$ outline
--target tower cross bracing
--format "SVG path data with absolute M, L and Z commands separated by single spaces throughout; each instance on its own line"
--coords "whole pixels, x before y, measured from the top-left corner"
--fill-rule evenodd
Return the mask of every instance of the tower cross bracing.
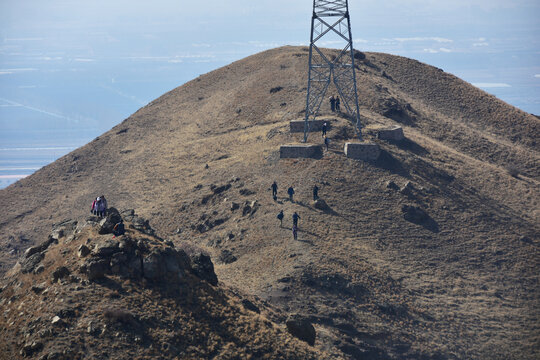
M 361 140 L 361 129 L 355 71 L 354 54 L 348 6 L 348 0 L 313 0 L 313 13 L 311 25 L 311 36 L 309 52 L 309 61 L 308 82 L 304 131 L 304 143 L 308 137 L 310 122 L 316 119 L 330 83 L 333 81 L 346 111 L 356 123 L 355 132 Z M 323 53 L 318 45 L 323 43 L 325 38 L 336 37 L 345 46 L 336 57 Z

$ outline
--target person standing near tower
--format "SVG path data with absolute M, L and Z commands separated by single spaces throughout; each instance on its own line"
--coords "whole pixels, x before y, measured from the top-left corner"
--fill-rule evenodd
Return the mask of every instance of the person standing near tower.
M 295 192 L 293 187 L 291 185 L 288 189 L 289 200 L 292 202 L 293 202 L 293 196 Z
M 335 112 L 336 108 L 336 102 L 334 96 L 332 95 L 329 99 L 331 110 L 333 112 Z
M 272 185 L 271 184 L 272 194 L 274 201 L 278 200 L 277 199 L 277 191 L 278 187 L 276 182 L 274 181 Z
M 335 101 L 335 108 L 337 112 L 340 112 L 340 101 L 339 96 L 336 96 Z

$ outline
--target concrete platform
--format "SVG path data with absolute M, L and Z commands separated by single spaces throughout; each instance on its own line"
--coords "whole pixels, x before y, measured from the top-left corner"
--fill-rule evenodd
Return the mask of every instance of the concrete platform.
M 377 131 L 377 135 L 379 139 L 395 141 L 399 141 L 404 139 L 404 135 L 403 130 L 401 126 L 396 125 L 391 127 L 378 129 Z
M 290 144 L 288 145 L 282 145 L 280 148 L 280 158 L 322 158 L 322 145 L 306 144 Z
M 380 148 L 378 144 L 374 143 L 355 143 L 347 142 L 344 147 L 344 151 L 347 157 L 352 159 L 359 160 L 375 160 L 379 158 L 380 152 Z
M 310 127 L 310 132 L 318 132 L 322 131 L 322 127 L 325 121 L 327 124 L 327 130 L 330 130 L 331 126 L 331 121 L 327 119 L 317 119 L 313 121 L 309 121 Z M 291 133 L 298 132 L 304 132 L 304 127 L 305 121 L 303 120 L 291 120 L 290 123 L 290 131 Z

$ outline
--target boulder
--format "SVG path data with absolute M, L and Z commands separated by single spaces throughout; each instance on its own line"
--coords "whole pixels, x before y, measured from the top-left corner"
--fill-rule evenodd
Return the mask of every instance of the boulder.
M 53 273 L 52 272 L 53 282 L 57 282 L 57 281 L 70 275 L 70 272 L 68 268 L 64 266 L 59 266 Z
M 412 222 L 416 224 L 421 224 L 425 222 L 429 219 L 429 215 L 422 209 L 416 206 L 403 205 L 402 208 L 403 215 L 405 220 Z
M 391 180 L 386 183 L 386 186 L 388 189 L 397 190 L 395 191 L 400 190 L 398 185 L 393 181 L 392 182 Z
M 102 278 L 110 271 L 109 261 L 102 259 L 90 258 L 82 265 L 80 269 L 81 273 L 85 273 L 88 277 L 89 280 L 94 280 Z
M 24 273 L 28 273 L 33 272 L 37 265 L 44 259 L 45 255 L 41 252 L 37 253 L 36 253 L 25 259 L 20 263 L 21 265 L 21 272 Z
M 25 357 L 29 357 L 42 350 L 44 345 L 40 342 L 33 341 L 30 343 L 28 343 L 24 345 L 20 352 L 21 355 Z
M 90 249 L 85 245 L 83 244 L 79 246 L 78 251 L 78 257 L 85 257 L 90 254 Z
M 330 209 L 330 208 L 326 202 L 322 199 L 318 199 L 312 202 L 313 207 L 320 210 L 325 211 L 331 210 Z
M 196 254 L 190 257 L 191 263 L 192 273 L 202 279 L 205 280 L 214 286 L 217 285 L 218 281 L 217 276 L 214 271 L 214 267 L 210 257 L 207 255 L 200 253 Z
M 226 249 L 225 249 L 220 252 L 219 260 L 220 262 L 225 264 L 229 264 L 234 262 L 237 261 L 237 257 L 233 255 L 231 251 Z
M 112 207 L 107 210 L 107 216 L 99 222 L 99 234 L 107 234 L 112 233 L 114 226 L 115 225 L 122 220 L 122 218 L 120 214 L 116 208 Z
M 257 210 L 259 206 L 258 202 L 255 200 L 251 201 L 247 201 L 245 202 L 242 210 L 242 215 L 244 216 L 248 216 L 246 215 L 252 216 Z
M 315 328 L 313 326 L 308 320 L 299 315 L 290 315 L 286 322 L 287 329 L 290 334 L 299 339 L 306 342 L 312 346 L 315 344 L 316 334 Z
M 120 251 L 119 246 L 119 242 L 111 239 L 106 239 L 96 244 L 92 252 L 94 256 L 104 257 L 108 257 L 115 253 L 116 252 Z
M 31 247 L 26 250 L 24 255 L 26 259 L 27 258 L 37 253 L 40 253 L 46 251 L 50 245 L 54 243 L 58 243 L 57 239 L 56 239 L 50 235 L 49 235 L 48 239 L 40 244 L 36 246 Z
M 242 301 L 242 305 L 243 305 L 245 309 L 249 310 L 258 314 L 260 314 L 260 310 L 259 309 L 254 303 L 247 299 L 243 299 Z

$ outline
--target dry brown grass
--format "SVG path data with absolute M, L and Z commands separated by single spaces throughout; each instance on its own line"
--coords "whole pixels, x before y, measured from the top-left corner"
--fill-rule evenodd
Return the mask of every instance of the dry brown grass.
M 367 134 L 368 139 L 379 142 L 384 152 L 379 162 L 365 163 L 346 160 L 341 149 L 344 140 L 334 136 L 350 125 L 340 117 L 330 135 L 333 148 L 320 160 L 278 160 L 278 145 L 299 141 L 301 136 L 288 134 L 288 120 L 300 118 L 305 102 L 307 54 L 303 48 L 285 47 L 258 54 L 204 75 L 160 97 L 99 138 L 1 192 L 0 201 L 6 211 L 0 229 L 4 251 L 8 234 L 23 234 L 34 241 L 43 239 L 52 223 L 68 217 L 82 218 L 94 193 L 104 193 L 112 206 L 134 209 L 148 219 L 162 237 L 204 248 L 215 258 L 226 248 L 239 259 L 232 263 L 215 265 L 221 282 L 268 300 L 286 311 L 304 313 L 315 321 L 323 340 L 316 345 L 339 357 L 354 348 L 375 348 L 392 358 L 431 356 L 435 358 L 533 358 L 539 354 L 535 326 L 538 319 L 538 241 L 540 210 L 538 135 L 540 121 L 475 88 L 452 75 L 410 59 L 368 52 L 358 74 L 362 118 L 371 126 L 402 124 L 408 142 L 390 145 Z M 404 221 L 401 205 L 423 207 L 435 223 L 423 226 Z M 310 207 L 311 187 L 319 183 L 320 195 L 336 214 L 328 215 Z M 243 203 L 255 199 L 261 207 L 250 217 L 229 209 L 232 202 Z M 289 218 L 295 210 L 301 214 L 299 241 L 292 241 Z M 415 189 L 409 196 L 385 187 L 390 180 L 402 187 L 410 180 Z M 192 229 L 202 218 L 223 223 L 204 233 Z M 402 106 L 402 116 L 383 116 L 387 102 Z M 279 184 L 279 202 L 272 201 L 268 188 L 274 179 Z M 290 203 L 284 197 L 287 186 L 294 185 L 298 202 Z M 504 167 L 510 163 L 519 164 L 520 176 L 514 178 Z M 284 228 L 280 228 L 275 217 L 280 208 L 285 212 Z M 214 195 L 211 185 L 219 186 L 231 183 L 230 189 Z M 5 264 L 12 264 L 16 258 L 5 254 Z M 312 134 L 309 141 L 320 142 L 320 134 Z M 530 237 L 531 243 L 518 240 L 521 236 Z

